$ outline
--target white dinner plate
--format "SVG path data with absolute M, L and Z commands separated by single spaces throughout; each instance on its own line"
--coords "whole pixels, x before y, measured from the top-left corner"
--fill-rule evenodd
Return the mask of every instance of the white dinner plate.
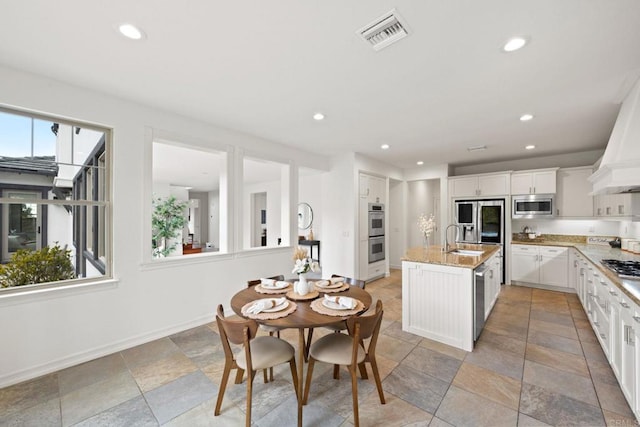
M 261 284 L 262 287 L 266 289 L 282 289 L 287 287 L 288 285 L 289 287 L 289 283 L 285 282 L 281 283 L 275 282 L 272 284 Z
M 324 299 L 323 298 L 322 303 L 325 307 L 326 307 L 330 309 L 337 310 L 351 310 L 351 309 L 340 304 L 335 302 Z
M 270 313 L 271 312 L 277 312 L 283 310 L 287 308 L 289 304 L 289 301 L 287 300 L 286 299 L 283 303 L 274 307 L 262 310 L 262 312 Z
M 325 288 L 329 289 L 336 288 L 343 286 L 345 284 L 342 282 L 332 283 L 328 281 L 325 281 L 326 284 L 319 284 L 319 282 L 316 282 L 316 285 L 321 288 Z

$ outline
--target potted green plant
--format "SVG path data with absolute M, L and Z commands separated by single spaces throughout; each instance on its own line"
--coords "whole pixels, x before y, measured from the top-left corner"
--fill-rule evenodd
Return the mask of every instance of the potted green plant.
M 188 202 L 178 200 L 172 195 L 164 198 L 153 198 L 152 231 L 152 245 L 154 258 L 165 257 L 175 250 L 178 243 L 174 239 L 180 236 L 181 231 L 188 222 L 185 213 Z

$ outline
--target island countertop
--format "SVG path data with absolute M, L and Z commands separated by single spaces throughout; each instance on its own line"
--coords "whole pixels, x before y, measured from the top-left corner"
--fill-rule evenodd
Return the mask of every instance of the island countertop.
M 474 269 L 489 259 L 495 253 L 500 250 L 498 245 L 485 245 L 461 244 L 459 245 L 451 245 L 450 250 L 459 249 L 482 251 L 482 255 L 476 256 L 463 255 L 444 252 L 442 246 L 436 245 L 426 247 L 415 247 L 407 249 L 402 261 L 416 262 Z

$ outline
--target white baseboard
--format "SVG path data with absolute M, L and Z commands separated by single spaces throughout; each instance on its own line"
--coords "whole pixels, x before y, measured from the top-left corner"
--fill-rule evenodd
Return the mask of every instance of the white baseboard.
M 527 287 L 547 290 L 556 291 L 567 293 L 577 293 L 575 289 L 573 288 L 548 285 L 540 284 L 535 284 L 526 282 L 514 281 L 512 280 L 511 284 L 515 286 Z
M 63 369 L 120 351 L 130 348 L 192 328 L 212 322 L 214 319 L 214 315 L 208 315 L 179 325 L 175 325 L 170 327 L 139 335 L 70 355 L 16 372 L 13 372 L 6 375 L 0 376 L 0 388 L 9 386 Z

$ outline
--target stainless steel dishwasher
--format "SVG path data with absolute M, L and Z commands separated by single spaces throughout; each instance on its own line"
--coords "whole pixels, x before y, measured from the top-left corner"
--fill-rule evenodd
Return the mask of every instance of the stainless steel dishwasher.
M 474 270 L 474 311 L 473 315 L 474 323 L 474 342 L 477 340 L 484 326 L 485 322 L 485 273 L 488 267 L 483 263 Z

